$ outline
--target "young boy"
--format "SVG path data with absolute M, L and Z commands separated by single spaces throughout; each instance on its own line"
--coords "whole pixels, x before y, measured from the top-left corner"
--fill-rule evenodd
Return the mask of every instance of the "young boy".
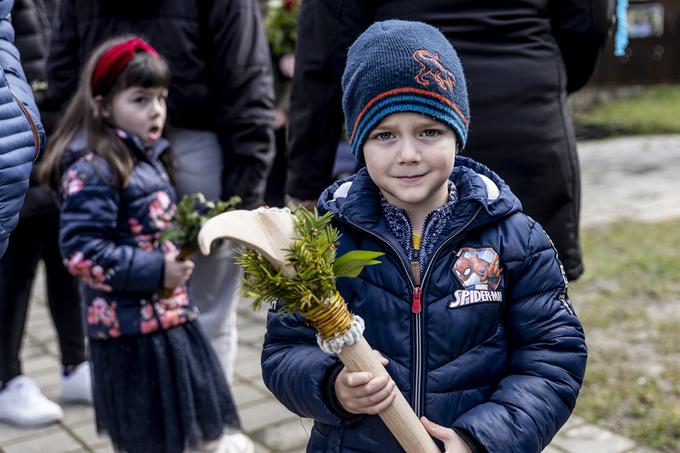
M 338 279 L 338 287 L 353 312 L 366 322 L 365 338 L 385 358 L 392 381 L 365 373 L 349 373 L 338 359 L 319 350 L 313 330 L 299 316 L 283 317 L 270 312 L 262 359 L 264 380 L 270 390 L 293 412 L 315 420 L 307 452 L 401 452 L 399 445 L 377 415 L 391 403 L 396 391 L 402 391 L 432 436 L 444 443 L 447 452 L 540 452 L 570 416 L 582 381 L 587 357 L 583 331 L 567 298 L 567 284 L 553 246 L 539 225 L 522 213 L 520 203 L 503 181 L 487 168 L 455 153 L 465 145 L 469 121 L 467 93 L 463 71 L 454 49 L 437 29 L 419 22 L 389 21 L 374 24 L 351 46 L 342 83 L 347 132 L 355 157 L 367 167 L 328 188 L 319 200 L 320 212 L 331 211 L 341 235 L 338 254 L 355 249 L 384 251 L 381 264 L 366 268 L 357 279 Z

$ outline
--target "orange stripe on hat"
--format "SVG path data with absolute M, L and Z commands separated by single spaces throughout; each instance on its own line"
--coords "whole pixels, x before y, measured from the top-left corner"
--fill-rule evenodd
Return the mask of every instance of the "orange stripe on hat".
M 457 105 L 453 103 L 450 99 L 437 93 L 421 89 L 409 87 L 403 87 L 389 90 L 378 95 L 371 99 L 361 111 L 355 121 L 352 133 L 349 139 L 349 143 L 351 144 L 357 131 L 359 123 L 363 116 L 374 104 L 383 99 L 392 95 L 403 93 L 410 93 L 429 96 L 435 98 L 440 101 L 445 103 L 455 110 L 467 126 L 468 120 L 459 109 Z

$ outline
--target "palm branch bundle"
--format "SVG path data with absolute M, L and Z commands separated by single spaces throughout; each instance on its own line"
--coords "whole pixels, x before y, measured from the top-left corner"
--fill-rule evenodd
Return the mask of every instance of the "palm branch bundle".
M 300 207 L 291 214 L 288 210 L 275 209 L 248 211 L 234 211 L 218 216 L 206 223 L 198 238 L 202 252 L 207 254 L 213 239 L 223 237 L 242 242 L 247 248 L 239 252 L 236 262 L 245 271 L 241 283 L 244 294 L 254 299 L 254 307 L 276 303 L 282 316 L 300 312 L 318 332 L 319 345 L 325 352 L 337 354 L 349 371 L 370 371 L 374 377 L 386 376 L 387 372 L 363 336 L 363 320 L 349 312 L 347 305 L 335 286 L 337 277 L 357 277 L 365 267 L 379 263 L 377 259 L 383 253 L 355 250 L 336 258 L 336 247 L 339 237 L 338 231 L 330 225 L 332 213 L 320 215 Z M 408 452 L 426 453 L 439 451 L 402 394 L 398 391 L 393 404 L 379 415 L 404 449 Z

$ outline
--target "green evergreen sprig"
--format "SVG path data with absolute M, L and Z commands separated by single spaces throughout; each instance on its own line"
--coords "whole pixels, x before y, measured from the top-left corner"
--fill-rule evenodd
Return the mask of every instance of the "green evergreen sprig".
M 161 240 L 170 240 L 179 246 L 183 258 L 198 250 L 198 244 L 197 240 L 200 229 L 210 218 L 227 211 L 233 210 L 241 200 L 238 196 L 232 196 L 229 200 L 213 202 L 208 200 L 202 193 L 198 192 L 190 195 L 185 195 L 178 204 L 174 215 L 171 220 L 173 227 L 161 233 Z
M 254 298 L 253 306 L 256 310 L 265 304 L 281 301 L 280 311 L 284 314 L 290 314 L 297 311 L 305 312 L 323 303 L 336 293 L 336 277 L 357 277 L 365 266 L 381 263 L 375 259 L 384 253 L 357 250 L 351 251 L 336 259 L 336 245 L 339 238 L 339 232 L 329 224 L 333 215 L 329 212 L 320 217 L 316 209 L 312 212 L 301 206 L 293 212 L 296 233 L 298 234 L 287 251 L 286 261 L 295 269 L 295 275 L 291 278 L 287 278 L 259 253 L 253 250 L 240 250 L 235 262 L 245 271 L 241 280 L 241 288 L 244 295 Z

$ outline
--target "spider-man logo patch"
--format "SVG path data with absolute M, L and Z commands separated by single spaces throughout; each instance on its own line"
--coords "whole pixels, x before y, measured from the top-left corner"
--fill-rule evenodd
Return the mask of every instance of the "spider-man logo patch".
M 464 247 L 457 252 L 458 258 L 452 268 L 453 273 L 465 289 L 455 291 L 455 299 L 449 304 L 449 308 L 455 308 L 473 303 L 488 302 L 503 302 L 502 291 L 498 291 L 501 281 L 502 270 L 500 266 L 498 253 L 491 247 L 479 248 Z

